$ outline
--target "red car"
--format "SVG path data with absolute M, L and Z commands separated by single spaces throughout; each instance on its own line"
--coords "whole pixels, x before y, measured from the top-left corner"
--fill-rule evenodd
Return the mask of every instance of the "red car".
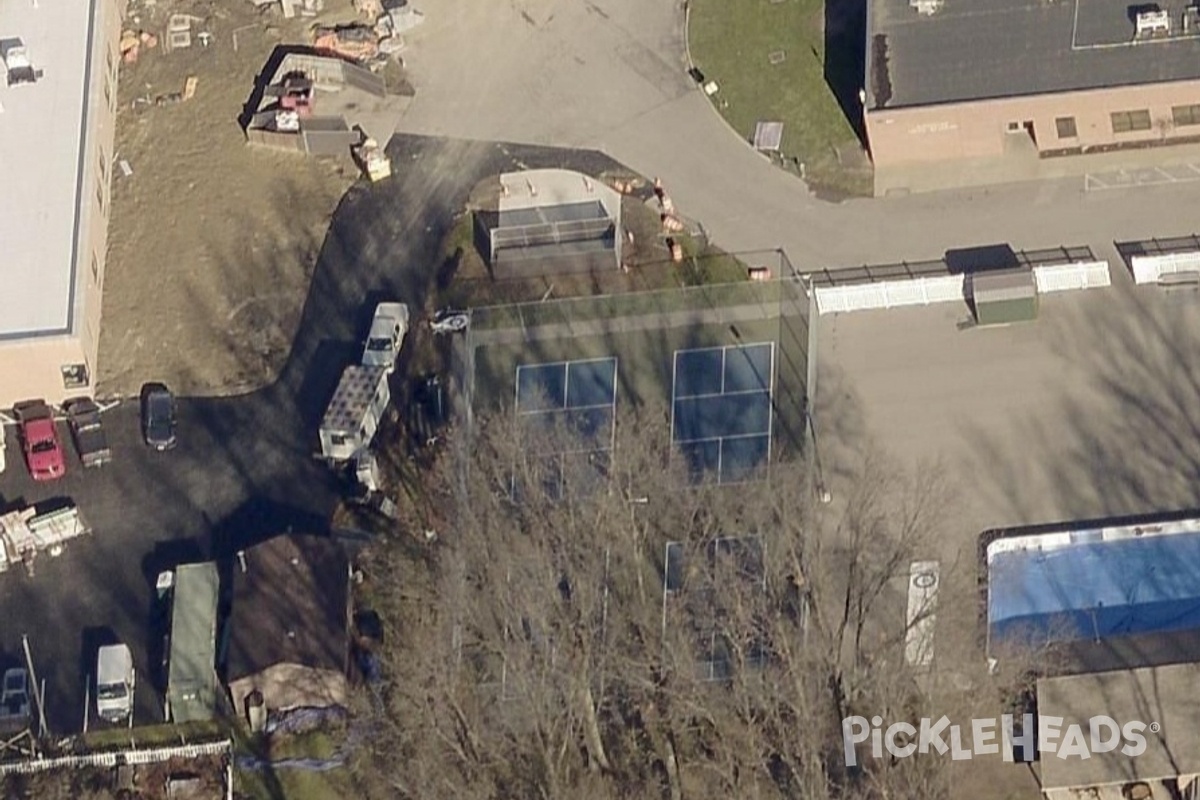
M 62 477 L 65 473 L 65 460 L 63 447 L 59 438 L 52 410 L 40 399 L 19 404 L 14 408 L 18 420 L 22 447 L 29 471 L 34 480 L 39 481 L 53 480 Z

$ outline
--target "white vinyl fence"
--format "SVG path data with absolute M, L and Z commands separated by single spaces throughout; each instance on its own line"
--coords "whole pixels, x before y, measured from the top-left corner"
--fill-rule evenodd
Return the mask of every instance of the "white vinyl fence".
M 814 288 L 819 314 L 823 314 L 930 304 L 944 302 L 965 301 L 965 275 L 955 274 L 840 286 L 818 286 Z M 1111 278 L 1108 261 L 1092 261 L 1042 266 L 1032 268 L 1038 293 L 1045 293 L 1111 286 Z M 1200 269 L 1200 253 L 1197 253 L 1198 263 L 1196 268 Z
M 210 755 L 232 755 L 232 740 L 154 748 L 125 750 L 48 758 L 36 758 L 28 760 L 0 763 L 0 776 L 10 774 L 29 774 L 58 769 L 76 769 L 89 767 L 112 768 L 122 764 L 141 765 L 165 762 L 173 758 L 194 758 Z M 226 800 L 233 800 L 233 759 L 229 757 L 224 768 Z
M 1135 284 L 1146 284 L 1157 283 L 1163 275 L 1174 274 L 1184 272 L 1200 272 L 1200 251 L 1189 251 L 1153 256 L 1134 256 L 1131 260 Z
M 964 275 L 956 274 L 843 286 L 815 287 L 818 312 L 822 314 L 917 305 L 964 300 Z
M 1065 264 L 1034 267 L 1033 271 L 1038 294 L 1111 286 L 1111 278 L 1108 261 L 1097 261 L 1095 262 L 1077 262 Z

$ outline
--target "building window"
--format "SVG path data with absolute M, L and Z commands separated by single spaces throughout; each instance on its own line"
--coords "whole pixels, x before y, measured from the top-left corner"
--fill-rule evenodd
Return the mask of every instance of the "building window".
M 1112 132 L 1116 134 L 1148 130 L 1152 128 L 1150 115 L 1148 110 L 1136 110 L 1132 111 L 1112 112 L 1111 117 Z
M 1200 125 L 1200 105 L 1185 105 L 1172 107 L 1172 118 L 1175 126 L 1185 126 Z
M 1058 138 L 1062 139 L 1077 138 L 1077 129 L 1075 117 L 1060 117 L 1055 120 Z
M 68 390 L 84 388 L 89 385 L 90 379 L 89 372 L 86 364 L 62 365 L 61 370 L 64 388 Z

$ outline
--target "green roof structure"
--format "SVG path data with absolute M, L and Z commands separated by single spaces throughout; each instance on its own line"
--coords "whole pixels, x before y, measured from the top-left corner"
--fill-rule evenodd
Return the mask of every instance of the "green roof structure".
M 217 565 L 213 562 L 178 566 L 175 575 L 167 690 L 170 719 L 176 723 L 210 720 L 215 714 L 217 687 L 216 662 L 216 634 L 219 579 Z

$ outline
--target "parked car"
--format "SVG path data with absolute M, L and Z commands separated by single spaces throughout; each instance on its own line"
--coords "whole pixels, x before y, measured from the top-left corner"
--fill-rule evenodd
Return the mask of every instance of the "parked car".
M 112 460 L 112 454 L 101 421 L 101 410 L 91 398 L 79 398 L 65 402 L 64 407 L 78 454 L 82 463 L 85 468 L 102 466 Z
M 31 475 L 35 481 L 47 481 L 62 477 L 65 473 L 65 457 L 51 408 L 42 400 L 33 400 L 17 404 L 14 409 L 19 425 L 20 437 L 27 466 Z
M 394 302 L 385 302 L 377 305 L 364 349 L 361 361 L 363 366 L 377 366 L 390 367 L 394 364 L 402 345 L 409 324 L 409 311 L 406 304 Z
M 141 394 L 141 417 L 143 438 L 147 445 L 161 451 L 173 448 L 177 444 L 176 423 L 176 401 L 170 390 L 163 383 L 148 383 L 143 388 Z
M 97 661 L 96 707 L 98 715 L 107 722 L 114 723 L 128 719 L 133 709 L 135 674 L 131 651 L 126 644 L 114 644 L 100 647 L 98 652 Z
M 31 707 L 28 686 L 29 681 L 27 670 L 20 668 L 12 668 L 4 671 L 0 693 L 0 731 L 9 732 L 20 729 L 29 723 Z

